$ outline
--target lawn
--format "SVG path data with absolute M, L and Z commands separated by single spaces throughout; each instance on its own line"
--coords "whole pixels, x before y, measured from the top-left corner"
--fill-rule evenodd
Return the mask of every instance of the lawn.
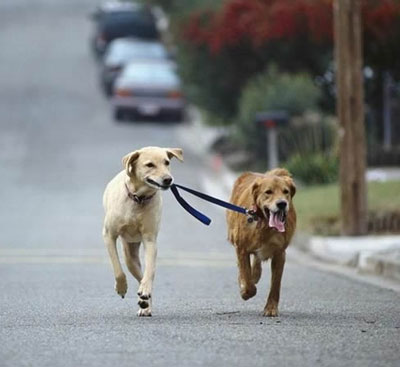
M 323 234 L 338 234 L 340 230 L 338 218 L 340 205 L 339 196 L 339 188 L 337 184 L 303 187 L 298 188 L 294 201 L 298 216 L 298 229 L 301 231 L 318 233 Z M 386 182 L 368 182 L 368 210 L 375 213 L 379 212 L 400 211 L 400 181 L 390 181 Z

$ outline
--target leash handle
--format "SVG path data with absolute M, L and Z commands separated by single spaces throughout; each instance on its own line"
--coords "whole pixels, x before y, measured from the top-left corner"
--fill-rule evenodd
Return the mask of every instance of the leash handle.
M 174 186 L 179 188 L 192 194 L 193 195 L 210 202 L 230 210 L 238 212 L 246 215 L 250 215 L 253 216 L 251 212 L 245 208 L 241 207 L 235 205 L 216 198 L 212 197 L 208 195 L 189 188 L 176 184 L 171 185 L 171 190 Z
M 204 224 L 208 226 L 211 222 L 211 219 L 206 216 L 200 212 L 198 211 L 185 201 L 180 195 L 177 189 L 177 186 L 181 187 L 173 183 L 173 185 L 171 185 L 171 190 L 176 199 L 183 208 L 193 216 Z

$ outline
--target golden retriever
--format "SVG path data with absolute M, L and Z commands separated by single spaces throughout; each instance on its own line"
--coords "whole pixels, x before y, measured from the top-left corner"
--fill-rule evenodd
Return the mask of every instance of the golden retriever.
M 285 251 L 289 244 L 294 233 L 296 225 L 296 213 L 292 201 L 296 188 L 289 172 L 285 169 L 277 168 L 264 174 L 247 172 L 241 175 L 235 182 L 230 200 L 232 204 L 254 209 L 259 219 L 249 224 L 245 215 L 227 210 L 228 240 L 235 246 L 238 263 L 239 275 L 238 279 L 241 297 L 246 300 L 254 296 L 257 290 L 256 285 L 261 276 L 261 261 L 271 259 L 271 288 L 264 311 L 264 316 L 278 316 L 278 309 L 281 281 L 285 260 Z
M 151 316 L 152 310 L 151 296 L 154 276 L 157 250 L 156 240 L 158 234 L 161 215 L 162 201 L 160 190 L 166 190 L 173 184 L 173 179 L 170 173 L 170 160 L 174 157 L 183 162 L 183 149 L 172 148 L 146 147 L 128 154 L 122 158 L 124 170 L 119 173 L 110 181 L 105 190 L 103 200 L 105 215 L 103 230 L 103 236 L 113 267 L 115 279 L 115 290 L 123 299 L 127 291 L 127 281 L 119 259 L 116 242 L 119 236 L 123 245 L 127 268 L 139 283 L 138 296 L 139 316 Z M 142 275 L 139 254 L 139 248 L 143 241 L 145 256 L 145 269 Z

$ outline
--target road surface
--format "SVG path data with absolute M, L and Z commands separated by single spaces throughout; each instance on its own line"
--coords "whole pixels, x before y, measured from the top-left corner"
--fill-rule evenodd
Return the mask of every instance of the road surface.
M 283 281 L 280 317 L 268 319 L 261 316 L 267 292 L 269 271 L 264 266 L 264 277 L 254 299 L 244 303 L 239 297 L 236 268 L 233 250 L 225 239 L 224 213 L 212 206 L 190 198 L 192 203 L 213 218 L 212 227 L 205 227 L 183 212 L 168 191 L 164 193 L 165 203 L 159 243 L 159 256 L 153 298 L 153 318 L 138 318 L 136 300 L 137 283 L 130 277 L 127 297 L 123 300 L 114 293 L 112 272 L 101 237 L 102 214 L 102 192 L 109 179 L 121 169 L 121 157 L 131 150 L 148 145 L 183 147 L 185 151 L 185 164 L 174 161 L 172 169 L 176 181 L 201 190 L 207 167 L 182 138 L 182 126 L 158 123 L 114 123 L 109 106 L 99 91 L 96 65 L 89 51 L 90 24 L 87 15 L 97 2 L 86 0 L 2 0 L 0 4 L 0 224 L 0 366 L 82 366 L 365 366 L 400 366 L 400 297 L 398 293 L 318 270 L 297 262 L 294 256 L 288 261 Z

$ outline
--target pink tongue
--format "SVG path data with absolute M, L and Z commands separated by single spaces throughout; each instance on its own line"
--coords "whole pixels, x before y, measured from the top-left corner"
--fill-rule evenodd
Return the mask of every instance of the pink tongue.
M 285 232 L 284 222 L 281 221 L 278 217 L 278 213 L 270 213 L 269 222 L 269 227 L 274 228 L 275 228 L 280 232 Z

